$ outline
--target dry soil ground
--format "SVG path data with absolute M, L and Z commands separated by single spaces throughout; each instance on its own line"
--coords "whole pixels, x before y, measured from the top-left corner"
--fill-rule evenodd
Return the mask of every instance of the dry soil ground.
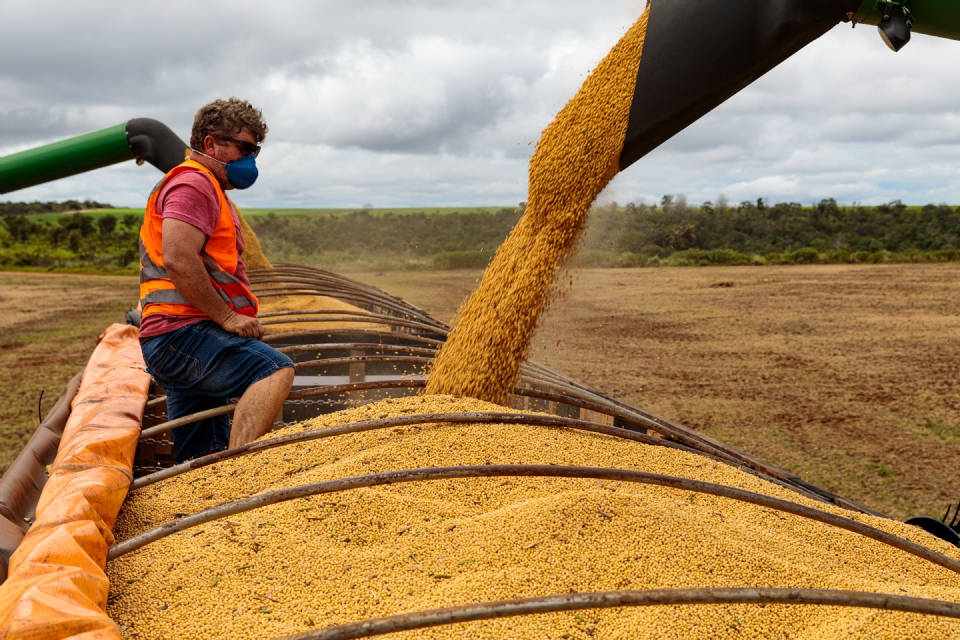
M 949 502 L 960 499 L 956 468 L 960 455 L 960 423 L 956 385 L 960 356 L 960 268 L 948 265 L 842 266 L 587 270 L 578 273 L 570 293 L 555 305 L 537 337 L 532 356 L 588 384 L 720 438 L 822 486 L 900 519 L 915 513 L 941 513 Z M 99 332 L 110 322 L 119 321 L 136 297 L 136 278 L 0 274 L 0 300 L 6 312 L 0 318 L 0 439 L 0 469 L 5 469 L 37 423 L 37 394 L 45 387 L 44 411 L 50 406 L 66 381 L 83 366 Z M 444 321 L 451 320 L 461 299 L 471 291 L 480 272 L 383 272 L 350 274 L 420 305 Z
M 536 338 L 532 356 L 585 383 L 721 439 L 823 487 L 898 518 L 920 513 L 941 514 L 950 502 L 960 500 L 960 423 L 958 389 L 960 362 L 960 268 L 949 265 L 840 266 L 582 270 L 566 298 L 557 302 Z M 359 278 L 401 295 L 449 321 L 480 273 L 362 274 Z
M 0 469 L 5 471 L 39 424 L 38 406 L 41 390 L 45 390 L 41 409 L 44 415 L 62 393 L 65 383 L 83 367 L 96 344 L 96 337 L 112 322 L 123 322 L 124 311 L 137 304 L 137 277 L 93 276 L 0 272 Z

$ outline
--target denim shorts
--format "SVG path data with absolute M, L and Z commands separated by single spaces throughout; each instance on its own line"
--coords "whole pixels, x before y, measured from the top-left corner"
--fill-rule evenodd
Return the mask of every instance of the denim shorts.
M 254 338 L 244 338 L 228 332 L 210 320 L 189 325 L 168 333 L 146 339 L 141 344 L 143 356 L 149 372 L 167 394 L 167 418 L 172 419 L 228 404 L 229 399 L 241 397 L 248 387 L 283 368 L 295 366 L 290 358 Z M 180 427 L 172 431 L 178 463 L 228 448 L 230 432 L 230 416 L 224 415 Z

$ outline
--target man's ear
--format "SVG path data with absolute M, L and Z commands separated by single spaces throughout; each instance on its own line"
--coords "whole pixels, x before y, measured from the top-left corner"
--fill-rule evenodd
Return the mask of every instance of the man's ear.
M 217 142 L 215 138 L 211 135 L 207 135 L 203 141 L 203 153 L 213 156 L 217 151 Z

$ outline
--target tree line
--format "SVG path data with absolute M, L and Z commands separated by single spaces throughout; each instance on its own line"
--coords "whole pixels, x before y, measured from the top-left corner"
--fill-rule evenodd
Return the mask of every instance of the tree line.
M 691 207 L 682 196 L 665 196 L 658 205 L 637 204 L 594 206 L 581 246 L 581 257 L 588 266 L 641 266 L 715 264 L 776 264 L 834 262 L 960 261 L 960 208 L 945 205 L 907 206 L 898 201 L 874 206 L 840 206 L 831 198 L 807 208 L 795 203 L 768 204 L 761 200 L 730 205 L 723 198 Z M 495 212 L 427 213 L 389 213 L 358 211 L 348 214 L 307 214 L 250 216 L 249 221 L 271 259 L 336 268 L 482 268 L 521 217 L 522 209 L 505 208 Z M 142 214 L 90 216 L 80 213 L 38 223 L 21 214 L 0 216 L 0 267 L 85 269 L 134 272 L 137 268 L 137 238 Z
M 484 266 L 521 217 L 520 210 L 504 208 L 496 212 L 433 213 L 421 212 L 399 214 L 362 211 L 339 215 L 323 214 L 277 216 L 273 213 L 248 219 L 267 256 L 282 256 L 283 260 L 310 264 L 333 266 L 369 265 L 387 268 L 407 267 L 471 268 Z
M 113 209 L 112 205 L 87 199 L 83 201 L 69 200 L 62 202 L 49 201 L 45 202 L 36 201 L 32 202 L 6 202 L 0 201 L 0 217 L 7 216 L 28 215 L 48 213 L 58 213 L 98 209 Z
M 24 215 L 8 215 L 0 218 L 0 267 L 26 267 L 56 269 L 130 272 L 138 268 L 139 254 L 137 240 L 143 215 L 129 213 L 118 217 L 110 213 L 97 217 L 78 213 L 62 217 L 55 221 L 33 221 Z
M 960 250 L 960 209 L 944 204 L 910 208 L 899 201 L 873 206 L 839 206 L 834 199 L 825 199 L 810 208 L 794 203 L 767 204 L 762 200 L 731 205 L 722 199 L 690 207 L 683 197 L 664 196 L 659 206 L 628 204 L 622 207 L 615 204 L 594 208 L 585 243 L 588 252 L 662 260 L 678 254 L 695 255 L 699 252 L 728 252 L 768 262 L 789 261 L 791 255 L 802 252 L 800 261 L 810 261 L 815 253 L 820 261 L 850 262 L 857 255 L 857 261 L 881 261 L 876 253 L 896 261 L 899 256 L 942 253 L 938 259 Z

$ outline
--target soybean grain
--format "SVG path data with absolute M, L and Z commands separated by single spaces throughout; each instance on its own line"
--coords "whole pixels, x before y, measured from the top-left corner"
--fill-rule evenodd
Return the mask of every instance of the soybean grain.
M 317 627 L 392 614 L 483 601 L 561 593 L 624 589 L 723 586 L 763 586 L 861 590 L 960 601 L 960 576 L 860 536 L 790 515 L 731 500 L 654 487 L 570 479 L 494 478 L 434 482 L 374 488 L 289 502 L 238 515 L 166 538 L 107 564 L 112 587 L 108 612 L 124 629 L 125 638 L 269 638 Z M 181 515 L 268 491 L 325 480 L 399 469 L 452 465 L 525 463 L 611 466 L 718 482 L 850 516 L 850 512 L 811 501 L 781 487 L 695 454 L 558 428 L 496 424 L 427 424 L 309 442 L 220 463 L 132 492 L 114 529 L 120 541 Z M 395 637 L 625 638 L 776 637 L 959 637 L 960 624 L 920 615 L 822 607 L 737 605 L 701 606 L 587 611 L 471 623 L 401 634 Z M 424 396 L 381 401 L 316 419 L 271 435 L 409 413 L 498 410 L 495 405 L 467 398 Z M 854 515 L 858 520 L 959 558 L 959 552 L 917 528 L 886 519 Z
M 469 396 L 505 405 L 517 380 L 520 367 L 539 319 L 550 302 L 555 278 L 571 256 L 583 229 L 589 208 L 602 189 L 617 174 L 646 30 L 648 14 L 646 10 L 584 82 L 580 90 L 542 133 L 529 166 L 528 202 L 523 216 L 496 253 L 478 287 L 457 312 L 447 343 L 440 349 L 425 392 Z

